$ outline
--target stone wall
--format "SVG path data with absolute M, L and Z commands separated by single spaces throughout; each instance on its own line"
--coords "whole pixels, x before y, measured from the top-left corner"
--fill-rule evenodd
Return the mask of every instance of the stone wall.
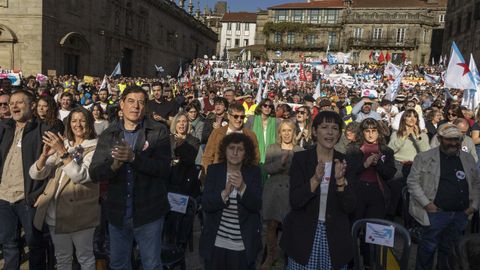
M 18 58 L 16 67 L 23 69 L 25 74 L 48 73 L 53 71 L 57 74 L 73 73 L 80 76 L 87 75 L 101 76 L 110 74 L 118 62 L 122 62 L 122 73 L 134 76 L 154 76 L 156 71 L 154 65 L 163 66 L 166 74 L 176 74 L 180 64 L 205 55 L 213 55 L 216 49 L 217 35 L 200 22 L 169 1 L 143 0 L 139 1 L 127 0 L 85 0 L 79 1 L 47 0 L 10 0 L 7 8 L 0 7 L 0 25 L 11 27 L 13 31 L 18 32 Z M 5 48 L 0 47 L 0 56 L 5 54 Z M 5 66 L 3 56 L 0 65 Z
M 42 42 L 42 1 L 34 0 L 3 0 L 0 6 L 0 26 L 2 33 L 0 40 L 4 39 L 11 40 L 12 33 L 17 39 L 16 43 L 12 43 L 8 41 L 4 43 L 0 43 L 0 66 L 5 69 L 22 69 L 25 74 L 35 74 L 41 70 L 41 64 Z

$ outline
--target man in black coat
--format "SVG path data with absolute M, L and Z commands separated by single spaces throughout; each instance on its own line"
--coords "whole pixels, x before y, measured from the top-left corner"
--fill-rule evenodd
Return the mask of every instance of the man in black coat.
M 45 131 L 50 130 L 48 126 L 32 116 L 35 106 L 34 97 L 28 92 L 20 90 L 11 95 L 9 102 L 12 118 L 0 123 L 0 244 L 3 245 L 4 269 L 18 270 L 20 266 L 20 224 L 24 231 L 27 244 L 29 248 L 29 261 L 30 269 L 45 269 L 46 264 L 42 233 L 33 227 L 33 220 L 35 213 L 34 205 L 38 196 L 42 193 L 47 181 L 33 181 L 29 174 L 29 169 L 41 154 L 43 146 L 42 137 Z
M 135 86 L 129 86 L 124 90 L 120 103 L 120 107 L 123 113 L 123 120 L 116 122 L 103 132 L 99 139 L 89 170 L 91 178 L 95 181 L 108 181 L 108 186 L 106 203 L 107 207 L 107 218 L 109 222 L 110 244 L 110 269 L 127 269 L 131 268 L 130 255 L 134 239 L 139 246 L 143 269 L 161 269 L 161 237 L 165 214 L 169 211 L 166 186 L 169 178 L 171 153 L 169 137 L 169 132 L 165 126 L 145 118 L 145 107 L 148 97 L 142 88 Z

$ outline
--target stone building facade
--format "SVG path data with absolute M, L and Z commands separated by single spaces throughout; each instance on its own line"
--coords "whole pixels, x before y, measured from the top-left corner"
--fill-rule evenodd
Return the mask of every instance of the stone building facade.
M 352 62 L 372 62 L 371 55 L 377 53 L 389 54 L 394 61 L 400 62 L 404 55 L 415 64 L 426 64 L 433 57 L 439 60 L 442 48 L 443 20 L 446 9 L 446 0 L 313 0 L 309 2 L 289 3 L 275 6 L 268 8 L 268 22 L 263 26 L 262 30 L 269 59 L 299 61 L 303 59 L 326 59 L 326 51 L 352 53 Z
M 38 73 L 53 74 L 97 75 L 110 74 L 118 62 L 122 62 L 122 74 L 126 76 L 154 76 L 156 71 L 154 65 L 163 66 L 166 74 L 176 74 L 180 63 L 198 57 L 215 54 L 217 35 L 202 23 L 172 1 L 164 0 L 0 0 L 0 66 L 9 69 L 21 69 L 26 75 Z
M 445 17 L 445 31 L 443 47 L 443 51 L 444 55 L 450 55 L 452 42 L 455 41 L 468 63 L 470 57 L 470 53 L 472 53 L 477 64 L 480 62 L 480 0 L 449 0 L 448 4 L 447 13 Z

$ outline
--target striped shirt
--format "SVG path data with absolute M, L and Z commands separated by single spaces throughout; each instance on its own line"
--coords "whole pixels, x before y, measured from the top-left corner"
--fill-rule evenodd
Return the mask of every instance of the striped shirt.
M 245 250 L 244 244 L 242 239 L 239 221 L 238 209 L 237 198 L 237 194 L 240 194 L 234 189 L 229 196 L 229 203 L 227 207 L 223 209 L 220 223 L 215 241 L 215 246 L 217 247 L 224 248 L 229 250 L 240 251 Z

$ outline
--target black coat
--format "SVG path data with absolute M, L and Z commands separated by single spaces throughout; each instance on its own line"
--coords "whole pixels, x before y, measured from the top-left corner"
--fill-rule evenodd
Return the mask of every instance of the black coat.
M 137 227 L 157 220 L 166 214 L 170 208 L 167 196 L 167 191 L 166 186 L 168 182 L 170 172 L 171 150 L 170 145 L 169 132 L 166 127 L 153 121 L 145 119 L 139 131 L 135 149 L 135 158 L 131 165 L 134 171 L 135 178 L 134 185 L 134 197 L 133 226 Z M 124 223 L 123 221 L 126 211 L 127 183 L 127 167 L 123 164 L 115 173 L 111 168 L 113 161 L 111 154 L 111 150 L 116 140 L 123 137 L 123 132 L 121 128 L 122 121 L 111 125 L 103 132 L 99 138 L 95 152 L 89 170 L 90 176 L 93 181 L 108 181 L 107 198 L 106 200 L 107 218 L 115 227 L 122 228 Z
M 22 162 L 24 181 L 25 198 L 28 205 L 34 205 L 38 196 L 42 193 L 48 181 L 35 181 L 30 177 L 29 172 L 30 167 L 35 163 L 42 153 L 43 147 L 42 137 L 45 131 L 51 131 L 55 133 L 60 132 L 60 131 L 35 118 L 27 123 L 24 129 L 22 137 Z M 16 122 L 12 119 L 0 122 L 0 173 L 3 172 L 4 161 L 9 151 L 12 146 L 16 127 Z M 0 174 L 0 183 L 1 181 L 1 173 Z
M 431 140 L 437 132 L 437 128 L 435 127 L 431 121 L 426 121 L 425 125 L 427 130 L 427 134 L 429 138 L 429 140 Z M 438 123 L 437 127 L 441 126 Z
M 172 158 L 176 161 L 171 169 L 171 175 L 168 188 L 169 191 L 186 195 L 196 198 L 200 193 L 200 182 L 198 178 L 199 171 L 197 171 L 195 161 L 198 151 L 200 145 L 200 141 L 192 135 L 188 134 L 183 142 L 176 144 L 175 137 L 172 133 L 170 136 L 170 141 L 172 149 Z
M 283 232 L 280 244 L 282 249 L 286 251 L 287 255 L 302 265 L 306 265 L 310 257 L 318 222 L 319 209 L 320 203 L 320 188 L 319 186 L 313 194 L 310 189 L 310 179 L 315 173 L 315 169 L 318 163 L 316 148 L 312 148 L 304 151 L 295 153 L 292 162 L 290 169 L 290 202 L 292 210 L 287 215 L 283 222 Z M 326 230 L 332 265 L 335 270 L 347 264 L 353 257 L 353 243 L 350 231 L 350 223 L 349 214 L 355 212 L 355 195 L 350 185 L 346 186 L 343 192 L 337 191 L 334 167 L 333 164 L 332 169 L 327 201 L 327 207 L 325 216 Z M 344 160 L 344 155 L 336 151 L 334 153 L 334 159 Z
M 247 187 L 242 197 L 238 196 L 238 206 L 239 220 L 241 233 L 245 248 L 247 259 L 247 265 L 255 262 L 257 255 L 262 248 L 261 237 L 262 228 L 261 223 L 260 211 L 262 204 L 262 197 L 261 174 L 260 168 L 256 166 L 245 166 L 241 171 L 245 183 Z M 208 167 L 202 199 L 202 206 L 204 210 L 204 225 L 200 240 L 200 254 L 204 259 L 208 259 L 212 258 L 216 235 L 219 227 L 223 209 L 227 207 L 221 196 L 221 192 L 225 189 L 227 173 L 227 163 L 212 164 Z
M 386 204 L 388 204 L 390 200 L 390 194 L 389 189 L 386 183 L 394 177 L 397 171 L 395 165 L 394 157 L 394 153 L 392 149 L 385 145 L 380 145 L 380 152 L 383 157 L 379 159 L 375 167 L 376 170 L 380 179 L 381 183 L 384 188 L 384 195 Z M 346 159 L 348 168 L 346 172 L 347 180 L 348 178 L 350 184 L 356 189 L 360 180 L 360 175 L 365 169 L 363 165 L 364 163 L 364 154 L 361 150 L 359 144 L 353 144 L 348 147 L 346 155 Z

